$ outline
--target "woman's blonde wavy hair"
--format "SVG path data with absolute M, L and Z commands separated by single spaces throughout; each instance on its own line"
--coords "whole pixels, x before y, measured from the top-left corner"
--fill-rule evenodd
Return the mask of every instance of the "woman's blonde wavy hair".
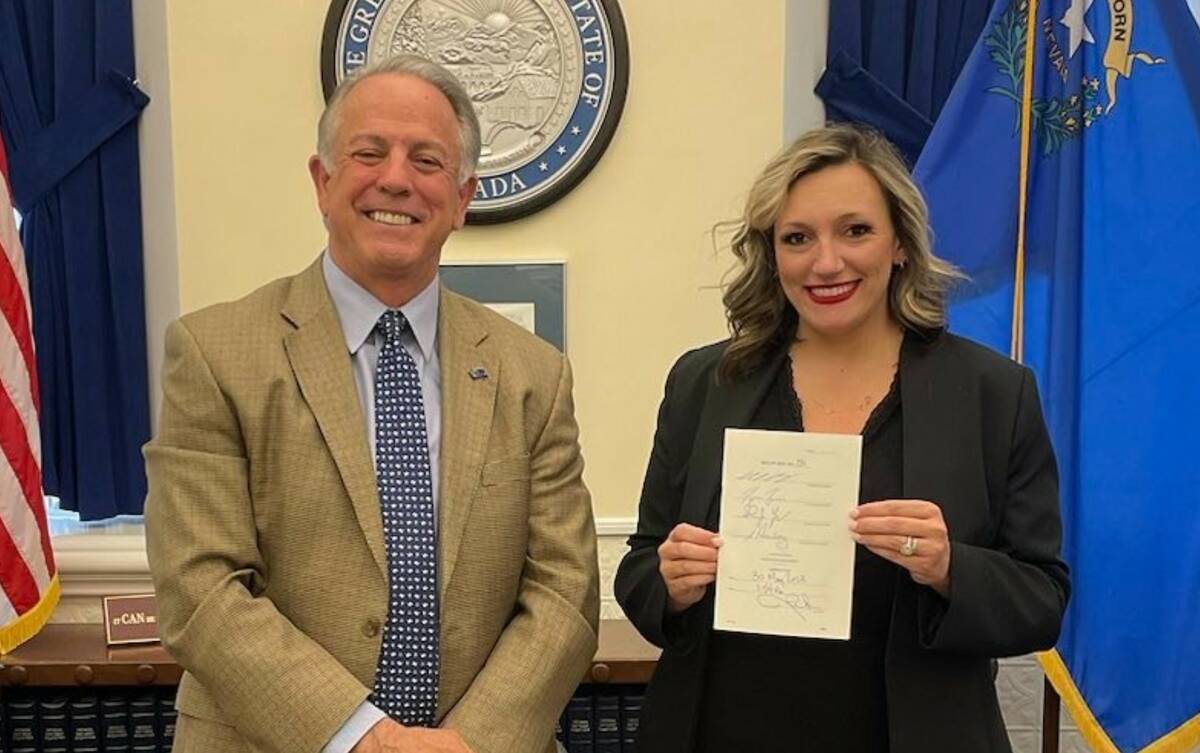
M 718 224 L 718 229 L 732 230 L 731 249 L 738 261 L 723 296 L 731 339 L 718 370 L 722 380 L 736 380 L 752 371 L 797 334 L 798 318 L 779 283 L 774 251 L 774 225 L 796 180 L 829 167 L 852 162 L 861 165 L 875 178 L 885 197 L 894 229 L 907 261 L 903 267 L 893 267 L 889 288 L 889 312 L 905 328 L 919 331 L 944 327 L 946 291 L 963 275 L 951 264 L 932 255 L 927 206 L 897 150 L 879 132 L 860 126 L 840 124 L 811 130 L 781 151 L 765 168 L 750 189 L 741 220 Z

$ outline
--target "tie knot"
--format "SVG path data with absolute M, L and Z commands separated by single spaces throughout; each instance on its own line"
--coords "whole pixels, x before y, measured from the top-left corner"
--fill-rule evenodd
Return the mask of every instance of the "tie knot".
M 382 314 L 378 321 L 376 329 L 384 335 L 385 339 L 390 340 L 394 338 L 398 338 L 405 330 L 409 328 L 409 324 L 405 316 L 398 310 L 391 310 L 389 309 Z

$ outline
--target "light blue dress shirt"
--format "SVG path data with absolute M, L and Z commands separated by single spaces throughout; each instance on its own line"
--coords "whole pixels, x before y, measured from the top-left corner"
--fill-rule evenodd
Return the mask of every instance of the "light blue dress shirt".
M 383 338 L 374 330 L 379 318 L 388 307 L 344 273 L 326 250 L 322 262 L 325 281 L 339 319 L 351 360 L 360 405 L 365 422 L 373 463 L 375 451 L 375 423 L 374 406 L 376 365 Z M 439 297 L 439 281 L 436 277 L 429 285 L 400 309 L 411 326 L 400 341 L 416 364 L 420 380 L 433 479 L 439 479 L 441 413 L 440 368 L 437 352 L 437 332 Z M 368 701 L 364 701 L 323 748 L 323 753 L 348 753 L 386 713 Z M 433 484 L 435 522 L 439 494 L 438 483 Z

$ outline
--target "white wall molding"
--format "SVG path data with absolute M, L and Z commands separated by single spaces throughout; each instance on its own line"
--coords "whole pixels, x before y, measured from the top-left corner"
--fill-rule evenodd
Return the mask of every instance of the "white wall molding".
M 619 536 L 626 537 L 634 533 L 636 529 L 636 518 L 630 517 L 598 517 L 596 520 L 596 529 L 597 535 L 601 537 L 610 536 Z
M 51 621 L 62 623 L 98 623 L 102 621 L 101 599 L 105 596 L 154 592 L 146 557 L 144 537 L 139 534 L 73 534 L 53 537 L 52 541 L 62 589 L 60 604 Z
M 144 536 L 139 534 L 99 535 L 85 533 L 58 536 L 52 539 L 56 560 L 62 579 L 78 583 L 94 582 L 100 579 L 110 579 L 116 581 L 139 580 L 149 575 Z

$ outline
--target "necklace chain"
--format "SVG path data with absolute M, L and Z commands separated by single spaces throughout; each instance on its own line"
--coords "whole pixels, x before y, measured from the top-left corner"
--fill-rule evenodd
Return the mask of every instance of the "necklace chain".
M 816 399 L 811 395 L 802 395 L 800 390 L 796 389 L 793 374 L 793 388 L 796 394 L 797 401 L 802 409 L 810 407 L 815 409 L 815 413 L 822 415 L 836 415 L 848 413 L 866 411 L 874 407 L 891 388 L 898 366 L 898 362 L 894 362 L 890 366 L 891 377 L 885 387 L 877 387 L 872 389 L 846 407 L 839 407 L 831 403 Z
M 803 398 L 797 392 L 797 398 L 803 408 L 815 408 L 817 413 L 824 415 L 834 415 L 868 410 L 878 403 L 879 391 L 872 391 L 850 406 L 843 408 L 835 407 L 811 397 Z

